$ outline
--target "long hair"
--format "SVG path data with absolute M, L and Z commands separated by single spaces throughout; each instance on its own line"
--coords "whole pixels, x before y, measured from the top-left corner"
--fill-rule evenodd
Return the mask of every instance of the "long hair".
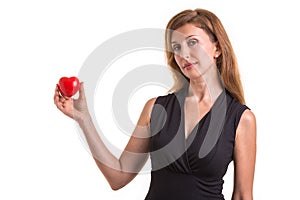
M 173 75 L 174 80 L 174 84 L 170 91 L 177 91 L 183 86 L 184 78 L 186 78 L 181 71 L 175 60 L 174 55 L 171 49 L 171 39 L 173 31 L 188 23 L 190 23 L 202 29 L 207 33 L 209 37 L 212 42 L 216 42 L 221 53 L 220 56 L 217 57 L 216 64 L 220 74 L 221 80 L 225 88 L 233 97 L 235 99 L 242 104 L 245 104 L 244 94 L 237 62 L 235 54 L 228 36 L 221 22 L 216 15 L 211 12 L 207 10 L 201 9 L 197 9 L 193 10 L 185 10 L 179 13 L 172 18 L 167 25 L 165 35 L 166 54 L 167 62 L 170 68 Z

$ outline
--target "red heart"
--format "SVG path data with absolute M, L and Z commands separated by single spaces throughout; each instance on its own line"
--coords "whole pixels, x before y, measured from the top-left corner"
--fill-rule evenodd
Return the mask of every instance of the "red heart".
M 64 77 L 60 78 L 58 86 L 59 86 L 59 89 L 63 96 L 70 97 L 74 95 L 78 91 L 80 87 L 80 83 L 78 78 L 73 76 L 74 77 Z

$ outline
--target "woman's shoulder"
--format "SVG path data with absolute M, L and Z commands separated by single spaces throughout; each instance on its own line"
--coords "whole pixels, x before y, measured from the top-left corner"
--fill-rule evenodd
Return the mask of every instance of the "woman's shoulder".
M 153 97 L 147 100 L 145 104 L 145 107 L 150 107 L 151 109 L 154 105 L 155 104 L 161 102 L 167 101 L 167 99 L 168 99 L 173 96 L 174 96 L 174 92 L 170 93 L 168 93 L 156 96 L 157 97 Z
M 156 104 L 167 105 L 170 103 L 179 103 L 185 96 L 187 91 L 185 86 L 175 91 L 169 91 L 166 93 L 162 95 L 157 97 L 155 102 Z
M 137 123 L 137 124 L 141 126 L 145 126 L 149 125 L 150 121 L 150 117 L 151 115 L 152 109 L 157 98 L 158 97 L 155 97 L 148 99 L 145 104 L 143 108 L 139 119 Z
M 248 109 L 245 109 L 241 116 L 240 121 L 240 122 L 246 126 L 248 126 L 252 124 L 255 124 L 256 123 L 256 119 L 255 115 L 252 110 Z
M 227 106 L 227 113 L 230 119 L 234 120 L 234 125 L 236 129 L 241 119 L 246 117 L 247 118 L 251 118 L 251 115 L 254 116 L 253 112 L 251 110 L 248 106 L 247 104 L 244 104 L 240 102 L 236 99 L 227 91 L 226 92 L 226 96 Z
M 252 110 L 245 104 L 243 104 L 233 97 L 233 96 L 229 91 L 225 90 L 226 94 L 226 99 L 228 107 L 228 109 L 239 110 L 243 110 L 241 111 L 247 110 L 245 109 Z
M 152 107 L 155 103 L 158 97 L 153 97 L 149 99 L 148 99 L 145 104 L 145 107 Z

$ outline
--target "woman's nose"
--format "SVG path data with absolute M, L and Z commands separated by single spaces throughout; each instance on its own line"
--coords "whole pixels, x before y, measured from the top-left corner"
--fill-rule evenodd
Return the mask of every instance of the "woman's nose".
M 189 48 L 185 47 L 182 47 L 180 53 L 180 57 L 184 59 L 189 59 L 190 57 L 190 53 Z

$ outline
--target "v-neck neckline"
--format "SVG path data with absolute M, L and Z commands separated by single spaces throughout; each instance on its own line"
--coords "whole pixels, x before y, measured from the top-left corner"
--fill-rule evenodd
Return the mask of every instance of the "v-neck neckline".
M 198 131 L 198 127 L 201 122 L 207 118 L 207 117 L 211 112 L 211 111 L 216 104 L 216 103 L 220 98 L 225 91 L 224 89 L 218 96 L 211 107 L 210 108 L 203 116 L 203 117 L 200 118 L 195 125 L 188 134 L 186 134 L 185 129 L 186 125 L 185 116 L 185 108 L 184 110 L 186 98 L 189 90 L 189 84 L 187 84 L 183 87 L 182 91 L 183 93 L 181 97 L 182 97 L 181 102 L 181 107 L 180 105 L 181 111 L 181 115 L 183 122 L 183 131 L 184 141 L 186 145 L 188 141 L 191 137 L 191 136 L 195 134 L 194 132 L 196 131 L 197 134 L 196 128 Z
M 185 142 L 187 142 L 198 128 L 199 124 L 204 120 L 205 120 L 210 113 L 211 112 L 211 108 L 202 118 L 198 120 L 198 121 L 188 134 L 186 134 L 185 129 L 185 127 L 186 123 L 184 119 L 185 115 L 185 112 L 183 112 L 183 119 L 184 121 L 183 126 L 184 132 L 183 130 Z

